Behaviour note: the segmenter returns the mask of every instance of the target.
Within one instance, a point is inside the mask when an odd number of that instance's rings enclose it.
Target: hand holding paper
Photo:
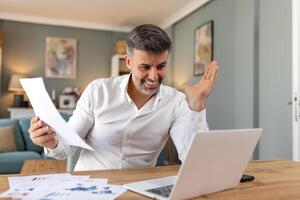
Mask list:
[[[47,92],[42,78],[31,78],[29,79],[20,79],[21,84],[25,91],[30,101],[35,113],[39,118],[52,127],[57,134],[58,140],[59,140],[66,144],[80,147],[85,148],[89,150],[95,150],[84,142],[75,131],[69,128],[64,120],[60,115],[53,104]]]

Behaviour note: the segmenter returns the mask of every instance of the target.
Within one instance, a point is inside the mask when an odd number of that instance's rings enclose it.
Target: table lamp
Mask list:
[[[8,90],[14,92],[15,92],[13,100],[13,106],[16,107],[25,107],[24,98],[24,90],[21,85],[19,79],[24,78],[26,77],[22,75],[13,74],[11,77],[9,84]]]

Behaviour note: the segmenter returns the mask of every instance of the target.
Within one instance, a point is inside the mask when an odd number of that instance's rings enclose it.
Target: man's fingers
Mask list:
[[[205,80],[208,80],[211,72],[211,64],[208,64],[206,67],[205,71],[203,76]]]
[[[34,143],[39,145],[44,146],[44,144],[50,140],[54,139],[55,138],[55,134],[54,133],[52,134],[47,134],[47,135],[35,138],[34,139]]]
[[[218,67],[218,65],[217,61],[214,60],[205,67],[204,79],[205,79],[209,80],[212,76],[214,72],[214,69]]]
[[[40,120],[37,121],[31,124],[29,130],[27,131],[32,132],[33,132],[38,129],[42,127],[43,125],[42,121]]]
[[[28,131],[31,132],[33,132],[40,128],[47,126],[49,126],[41,120],[39,120],[35,122],[31,124],[31,125]]]
[[[217,78],[218,70],[218,66],[214,66],[214,69],[213,67],[210,79],[214,84]]]
[[[39,117],[35,116],[36,117],[32,117],[30,123],[31,124],[32,124],[38,121],[39,119]]]
[[[54,129],[53,128],[49,126],[49,130],[47,132],[48,134],[55,133]]]
[[[44,126],[46,127],[43,127],[32,132],[31,132],[30,136],[33,140],[34,139],[43,135],[45,135],[49,133],[47,132],[51,133],[49,126]]]
[[[28,130],[30,137],[34,144],[35,144],[46,147],[52,148],[55,142],[57,145],[57,141],[55,137],[56,134],[52,128],[44,122],[38,117],[32,117],[30,123],[30,127]]]
[[[210,63],[213,64],[211,65],[218,66],[218,62],[215,60],[214,60]]]
[[[216,79],[216,75],[218,71],[218,63],[216,61],[212,61],[208,66],[209,70],[208,71],[208,75],[207,73],[206,79],[212,81],[213,83]]]

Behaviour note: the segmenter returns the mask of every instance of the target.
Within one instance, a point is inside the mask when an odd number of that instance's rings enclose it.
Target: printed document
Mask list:
[[[81,147],[90,150],[94,151],[94,149],[84,142],[76,132],[69,127],[65,121],[60,115],[50,98],[47,92],[42,78],[27,78],[25,79],[20,79],[20,82],[26,93],[30,101],[36,116],[37,116],[46,123],[53,128],[57,135],[56,136],[59,140],[66,144]]]

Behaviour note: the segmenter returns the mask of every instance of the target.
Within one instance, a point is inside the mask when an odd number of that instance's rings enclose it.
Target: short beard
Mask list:
[[[157,87],[152,89],[145,88],[145,85],[144,85],[147,79],[148,78],[140,80],[132,73],[132,77],[133,81],[138,88],[137,89],[141,92],[146,95],[151,95],[151,96],[157,93],[159,90],[162,80],[163,79],[159,77],[158,81],[159,83]]]

